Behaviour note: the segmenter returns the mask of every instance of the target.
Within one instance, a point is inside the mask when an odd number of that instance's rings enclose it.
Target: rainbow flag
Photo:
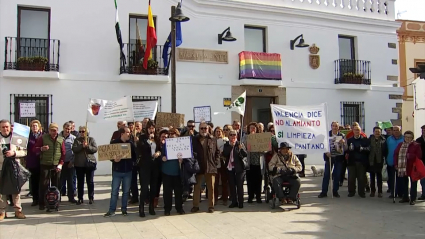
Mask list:
[[[258,79],[281,80],[282,78],[281,73],[281,69],[282,63],[280,54],[274,53],[251,52],[247,51],[239,52],[239,67],[240,65],[239,79]]]

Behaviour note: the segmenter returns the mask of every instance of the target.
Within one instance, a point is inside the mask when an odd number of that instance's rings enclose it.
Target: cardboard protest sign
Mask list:
[[[192,148],[192,143],[190,135],[185,137],[169,138],[166,139],[165,147],[166,145],[166,154],[167,160],[174,160],[180,158],[191,158],[193,157]]]
[[[16,146],[27,149],[28,140],[30,132],[30,127],[15,122],[13,125],[15,125],[14,126],[10,143]]]
[[[272,135],[269,131],[265,133],[259,133],[251,134],[247,135],[247,146],[248,152],[266,152],[271,151],[271,139]]]
[[[123,143],[119,144],[115,144],[103,145],[98,146],[98,160],[100,161],[113,160],[117,156],[122,159],[128,159],[132,157],[131,152],[131,147],[129,143]]]
[[[180,128],[184,127],[184,114],[158,112],[156,116],[156,127],[159,128],[172,126],[176,128]]]
[[[326,103],[310,106],[292,106],[271,104],[271,111],[275,128],[277,143],[287,142],[292,147],[291,151],[295,154],[321,154],[329,151],[329,137],[327,127],[327,110]]]
[[[195,123],[207,122],[211,122],[212,121],[211,116],[211,107],[209,106],[201,106],[199,107],[194,107],[193,109],[194,119]]]

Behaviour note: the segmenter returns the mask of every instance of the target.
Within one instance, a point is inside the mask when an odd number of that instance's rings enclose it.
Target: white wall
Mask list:
[[[183,6],[184,13],[192,19],[188,22],[182,23],[183,41],[182,47],[228,51],[229,64],[217,64],[177,62],[177,111],[186,115],[186,120],[193,118],[193,106],[211,105],[213,111],[223,111],[223,98],[232,97],[231,85],[239,85],[238,73],[239,69],[238,54],[245,49],[244,42],[244,25],[262,26],[267,28],[267,50],[271,53],[280,53],[282,58],[282,68],[283,84],[287,88],[287,104],[305,104],[313,102],[326,101],[333,107],[331,118],[339,119],[339,101],[358,101],[360,97],[365,97],[367,131],[373,126],[372,122],[394,118],[390,112],[396,101],[381,101],[389,96],[385,90],[361,91],[335,90],[334,79],[334,60],[339,59],[338,46],[338,34],[355,36],[357,40],[357,59],[372,61],[372,85],[392,85],[386,79],[388,75],[397,75],[398,67],[391,64],[391,59],[397,59],[397,50],[387,48],[387,42],[397,42],[395,30],[399,23],[380,20],[354,17],[349,14],[335,15],[327,13],[314,14],[310,11],[300,10],[288,12],[288,9],[259,6],[242,7],[234,2],[185,0]],[[109,99],[117,98],[125,95],[148,96],[162,96],[162,112],[171,111],[171,84],[129,83],[119,81],[119,48],[115,34],[115,10],[113,1],[97,0],[85,1],[81,0],[67,1],[43,0],[0,0],[0,48],[5,45],[4,36],[17,36],[17,5],[51,8],[51,27],[50,38],[61,40],[60,55],[60,79],[56,81],[41,79],[10,79],[0,78],[0,118],[9,118],[10,94],[53,94],[53,120],[61,124],[65,121],[72,119],[79,125],[84,123],[84,112],[89,97]],[[153,13],[156,17],[156,28],[159,45],[163,45],[170,32],[170,5],[176,5],[176,0],[151,1]],[[129,30],[129,14],[147,15],[147,1],[133,0],[118,0],[120,23],[124,42],[128,42]],[[320,48],[321,66],[316,70],[309,68],[308,48],[291,50],[288,42],[302,33],[307,44],[315,44]],[[100,144],[107,143],[115,127],[115,122],[108,124],[91,125],[92,134]],[[238,40],[234,42],[225,42],[221,45],[217,44],[217,34],[222,32],[227,26],[231,28],[232,33]],[[231,122],[231,114],[213,116],[214,125],[223,125]],[[98,173],[110,172],[107,163],[99,167]],[[372,106],[369,102],[380,100],[381,106]],[[300,85],[309,86],[310,89],[294,88]],[[4,62],[4,54],[0,54],[0,62]]]

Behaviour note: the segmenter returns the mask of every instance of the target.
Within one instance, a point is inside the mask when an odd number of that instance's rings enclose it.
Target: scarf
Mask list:
[[[403,142],[400,149],[398,156],[398,177],[402,177],[406,176],[406,171],[407,157],[407,153],[408,147],[410,143],[404,142]]]
[[[233,154],[234,146],[233,147],[230,154],[229,162],[227,167],[228,171],[232,171],[234,167],[234,158]]]

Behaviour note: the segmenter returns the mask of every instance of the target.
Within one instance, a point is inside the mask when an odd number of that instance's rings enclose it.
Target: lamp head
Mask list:
[[[236,41],[237,39],[233,37],[230,31],[231,30],[227,31],[226,35],[221,39],[224,41],[231,41],[229,42],[233,41]]]
[[[300,43],[296,45],[296,47],[301,48],[309,47],[309,45],[304,43],[304,39],[302,37],[299,42]]]
[[[190,20],[190,18],[185,16],[182,12],[181,5],[181,3],[178,3],[177,7],[172,17],[169,18],[170,21],[177,22],[185,22]]]

